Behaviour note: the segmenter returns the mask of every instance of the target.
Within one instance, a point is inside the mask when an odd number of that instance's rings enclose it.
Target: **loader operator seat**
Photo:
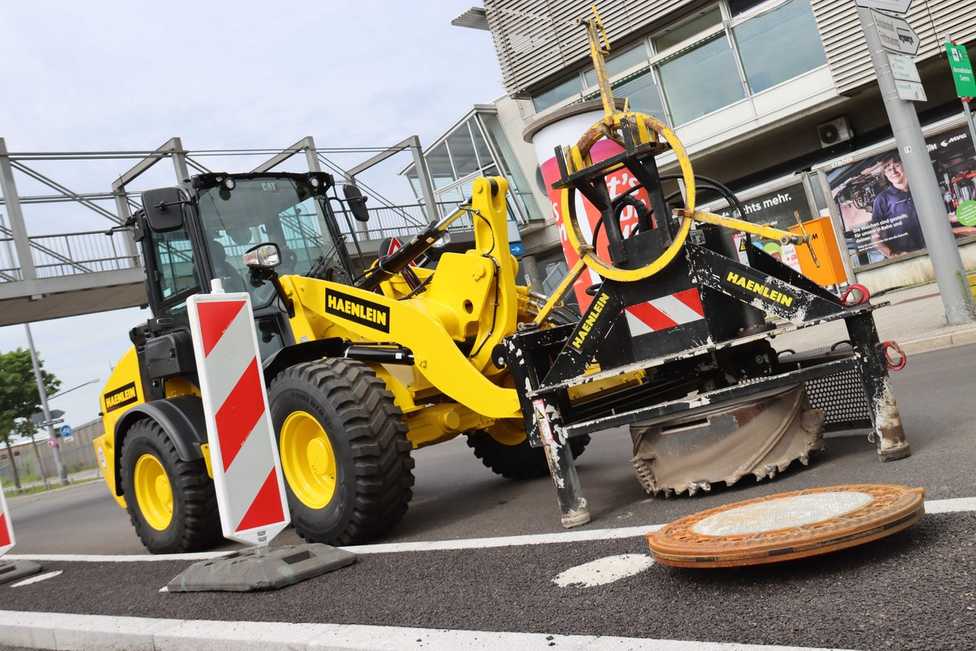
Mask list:
[[[225,247],[217,240],[211,240],[210,247],[213,268],[215,276],[221,279],[223,286],[225,292],[243,292],[247,291],[245,281],[241,275],[228,260]]]

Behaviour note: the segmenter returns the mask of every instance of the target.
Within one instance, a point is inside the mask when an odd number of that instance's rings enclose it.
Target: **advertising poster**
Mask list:
[[[553,211],[551,220],[558,225],[564,254],[568,268],[572,268],[578,261],[579,257],[568,242],[562,220],[561,191],[552,188],[552,184],[559,179],[558,165],[554,156],[540,165],[540,171]],[[600,216],[600,212],[579,193],[575,193],[576,212],[582,236],[589,241],[592,237],[593,229]],[[624,168],[607,175],[607,185],[612,199],[639,184],[628,169]],[[587,268],[574,285],[574,293],[581,311],[586,309],[593,298],[585,293],[588,287],[601,282],[600,277]],[[623,151],[622,147],[616,143],[608,140],[600,140],[591,148],[590,157],[595,163],[604,160]],[[626,239],[637,225],[637,213],[635,207],[627,206],[622,212],[620,222],[622,233]],[[605,230],[596,245],[597,254],[606,261],[610,260]],[[646,193],[642,189],[635,191],[634,196],[649,207],[649,200]]]
[[[840,210],[848,254],[856,267],[882,262],[925,249],[925,245],[910,188],[898,152],[894,148],[826,172],[832,196]],[[964,126],[927,138],[926,142],[952,228],[957,239],[976,235],[976,221],[968,216],[976,210],[976,162],[972,143]]]
[[[748,200],[741,201],[745,214],[740,218],[753,223],[767,225],[784,230],[788,230],[797,224],[797,212],[801,221],[808,221],[812,216],[802,183],[797,183],[778,190],[763,194]],[[775,258],[799,271],[799,262],[793,245],[782,246],[779,242],[753,237],[751,242]],[[740,251],[740,259],[744,261],[743,249],[745,236],[738,232],[734,237],[737,247]],[[725,216],[740,217],[733,215],[730,208],[726,206],[714,212]]]

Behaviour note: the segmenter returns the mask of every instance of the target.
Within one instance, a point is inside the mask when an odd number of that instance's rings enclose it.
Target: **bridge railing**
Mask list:
[[[129,236],[124,232],[99,230],[34,236],[29,237],[35,270],[38,278],[49,278],[88,273],[123,270],[138,267],[139,261],[126,253],[124,238]],[[0,240],[0,283],[17,281],[23,279],[13,248],[13,238],[5,234]]]

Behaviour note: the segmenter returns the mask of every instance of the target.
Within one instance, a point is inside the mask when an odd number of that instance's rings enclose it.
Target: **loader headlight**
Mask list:
[[[255,246],[245,252],[242,257],[244,264],[248,267],[254,269],[272,269],[280,264],[281,259],[280,252],[278,245],[273,243],[263,243]]]

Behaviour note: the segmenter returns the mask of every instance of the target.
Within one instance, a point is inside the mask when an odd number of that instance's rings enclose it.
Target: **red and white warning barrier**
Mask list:
[[[0,556],[9,551],[15,544],[15,538],[9,511],[7,506],[2,487],[0,487]]]
[[[704,312],[698,289],[692,288],[669,295],[657,298],[625,308],[626,319],[631,332],[631,336],[639,336],[675,327],[684,324],[699,320],[704,318]]]
[[[252,309],[248,293],[213,293],[208,295],[194,295],[188,299],[187,306],[207,427],[211,462],[223,534],[228,539],[251,544],[267,545],[290,521],[278,451],[268,405],[267,392],[263,376]]]

